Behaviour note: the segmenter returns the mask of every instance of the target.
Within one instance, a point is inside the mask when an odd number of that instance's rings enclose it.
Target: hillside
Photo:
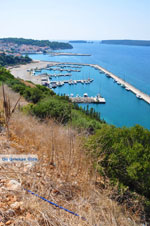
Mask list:
[[[23,57],[24,56],[18,56],[20,57],[16,56],[16,57],[12,55],[7,55],[3,53],[1,54],[0,55],[0,66],[4,66],[8,65],[7,66],[19,64],[24,64],[29,63],[33,60],[27,56]]]
[[[10,136],[8,139],[5,126],[1,126],[0,140],[1,154],[37,154],[39,162],[34,165],[30,164],[3,164],[0,168],[0,190],[3,195],[0,200],[0,209],[1,225],[13,225],[17,226],[34,225],[46,226],[47,225],[94,225],[98,224],[105,225],[137,225],[131,215],[116,204],[116,203],[107,197],[110,191],[106,189],[102,189],[104,182],[103,178],[95,173],[91,164],[91,160],[86,156],[81,139],[83,134],[79,136],[78,132],[69,127],[64,127],[63,125],[55,123],[53,120],[47,120],[46,123],[40,121],[31,116],[23,114],[17,108],[10,121]],[[68,209],[77,213],[81,216],[86,218],[86,222],[78,217],[59,209],[23,190],[23,188],[29,189],[41,196]],[[5,91],[9,97],[11,105],[14,106],[19,96],[5,86]],[[19,101],[21,106],[26,105],[27,103],[23,98]],[[2,92],[0,92],[0,103],[2,103]],[[3,116],[1,112],[1,124]]]
[[[42,226],[51,225],[95,225],[99,224],[106,225],[139,225],[149,220],[148,216],[149,212],[149,142],[150,132],[139,126],[131,128],[118,128],[106,124],[97,113],[89,109],[82,109],[77,105],[73,105],[67,97],[57,95],[48,88],[15,78],[5,68],[0,68],[0,81],[6,84],[4,88],[5,95],[0,91],[0,126],[1,130],[0,135],[1,154],[37,154],[39,162],[33,164],[29,163],[23,164],[4,164],[0,166],[0,188],[4,198],[0,198],[1,221],[7,225],[38,225]],[[87,220],[73,215],[53,206],[37,197],[23,190],[28,189],[45,198],[78,214]]]
[[[109,44],[120,45],[124,45],[139,46],[150,46],[150,41],[144,40],[103,40],[102,39],[101,44]]]
[[[45,47],[45,46],[49,47],[54,50],[59,49],[72,49],[73,47],[68,43],[61,42],[57,42],[55,41],[51,42],[48,40],[36,40],[32,39],[16,38],[0,38],[0,41],[3,43],[8,43],[6,44],[13,43],[19,45],[31,45],[41,47]]]

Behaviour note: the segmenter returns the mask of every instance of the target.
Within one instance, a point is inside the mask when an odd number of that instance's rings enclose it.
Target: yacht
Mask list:
[[[138,94],[136,94],[136,96],[138,99],[142,99],[142,97]]]
[[[85,97],[88,97],[88,94],[86,93],[85,92],[83,96]]]

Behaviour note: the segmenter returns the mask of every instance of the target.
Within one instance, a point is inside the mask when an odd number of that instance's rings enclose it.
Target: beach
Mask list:
[[[12,74],[13,74],[15,78],[19,78],[24,80],[26,81],[30,81],[36,84],[41,84],[41,76],[33,76],[31,71],[27,71],[29,70],[33,70],[37,69],[46,68],[48,64],[50,66],[56,65],[59,63],[44,61],[32,61],[34,62],[24,65],[22,65],[11,67],[6,68],[9,69]]]

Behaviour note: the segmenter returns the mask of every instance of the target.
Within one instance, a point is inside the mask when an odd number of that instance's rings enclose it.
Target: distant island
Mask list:
[[[120,45],[124,45],[139,46],[150,46],[150,41],[144,40],[103,40],[99,43],[104,44],[111,44]]]
[[[73,41],[69,41],[69,43],[87,43],[87,41],[83,40],[71,40]]]
[[[51,42],[48,40],[36,40],[32,39],[16,38],[0,38],[0,51],[6,54],[17,54],[36,53],[45,53],[49,52],[53,50],[68,49],[72,49],[73,47],[71,44],[62,42]]]

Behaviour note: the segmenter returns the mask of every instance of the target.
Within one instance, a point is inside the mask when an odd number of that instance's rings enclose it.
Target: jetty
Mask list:
[[[91,54],[87,54],[77,53],[71,53],[57,52],[51,52],[51,55],[54,56],[91,56]]]
[[[72,76],[72,74],[71,73],[61,74],[52,74],[45,73],[37,75],[40,76],[48,76],[49,78],[56,77],[65,77]]]
[[[50,70],[56,71],[60,71],[64,72],[62,71],[73,72],[79,72],[82,70],[74,69],[70,69],[72,68],[68,69],[64,68],[63,70],[62,66],[60,69],[60,67],[56,67],[54,68],[50,67],[49,69],[49,67],[45,69]]]
[[[118,85],[120,85],[128,91],[130,91],[135,94],[137,98],[142,99],[149,104],[150,104],[150,96],[148,95],[136,88],[135,87],[124,80],[120,78],[116,75],[110,72],[102,67],[98,65],[94,65],[90,64],[92,65],[88,65],[91,66],[103,72],[106,76],[111,78],[114,79],[115,83],[116,81]]]
[[[90,103],[101,104],[105,104],[106,102],[104,98],[99,95],[98,95],[95,97],[89,97],[85,95],[82,97],[78,96],[74,97],[69,97],[70,99],[73,103]]]
[[[50,88],[55,88],[59,86],[63,86],[66,82],[67,83],[70,85],[78,85],[76,84],[80,83],[84,85],[85,84],[86,85],[91,83],[95,80],[88,78],[90,79],[84,80],[69,80],[55,81],[49,81]]]

